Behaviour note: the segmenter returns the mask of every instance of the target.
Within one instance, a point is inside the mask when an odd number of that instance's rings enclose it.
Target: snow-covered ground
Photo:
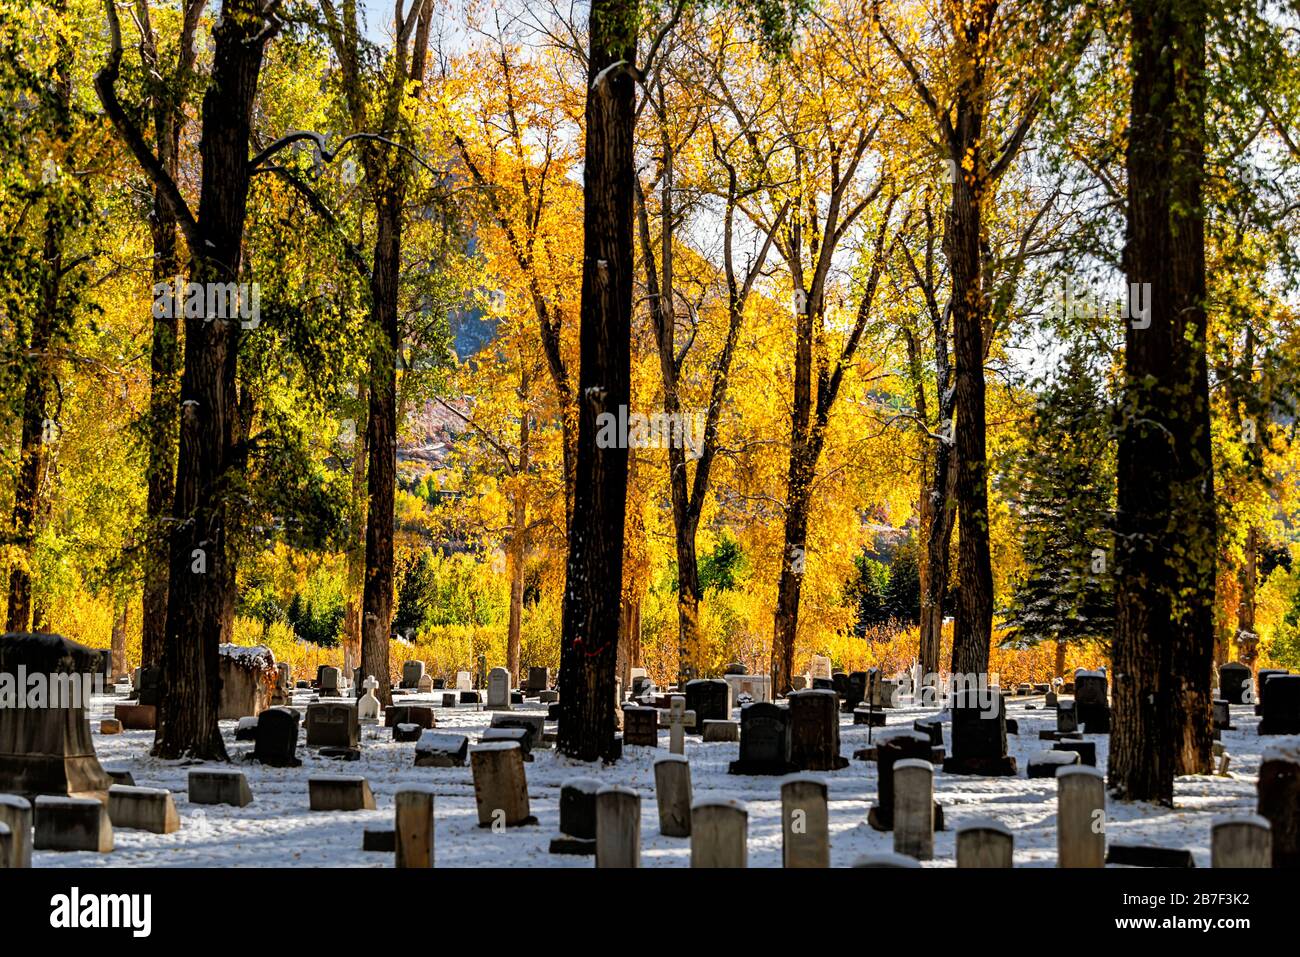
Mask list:
[[[652,764],[668,750],[668,731],[660,731],[660,748],[627,747],[619,763],[605,768],[571,761],[550,750],[536,750],[526,770],[531,809],[540,824],[497,832],[478,828],[471,768],[414,768],[414,743],[393,743],[388,728],[363,727],[360,762],[325,760],[299,742],[300,769],[275,769],[250,762],[252,744],[233,741],[235,721],[221,722],[232,764],[246,773],[255,801],[245,808],[189,805],[186,793],[187,764],[154,760],[148,755],[153,732],[98,735],[98,716],[111,714],[116,698],[95,699],[91,710],[97,753],[105,768],[130,770],[137,785],[170,788],[182,819],[182,829],[167,836],[117,828],[114,851],[108,854],[35,852],[33,866],[120,867],[391,866],[392,855],[362,851],[362,829],[392,826],[394,793],[406,785],[432,786],[436,793],[436,865],[443,867],[593,867],[593,858],[548,854],[549,840],[558,833],[558,802],[561,783],[581,776],[634,788],[642,795],[642,865],[648,867],[689,866],[689,839],[659,835]],[[995,817],[1014,831],[1016,866],[1054,866],[1056,855],[1056,782],[1025,777],[1029,756],[1052,745],[1038,740],[1038,730],[1055,728],[1055,712],[1042,708],[1042,697],[1011,701],[1008,715],[1019,722],[1019,733],[1008,738],[1020,766],[1017,778],[988,778],[946,775],[936,768],[935,797],[943,805],[948,829],[936,835],[934,867],[953,866],[955,827],[974,817]],[[1108,841],[1191,848],[1198,866],[1209,866],[1210,824],[1216,815],[1253,812],[1261,749],[1277,738],[1258,738],[1252,708],[1232,707],[1233,730],[1222,735],[1232,759],[1229,777],[1191,777],[1178,780],[1175,810],[1142,804],[1108,806]],[[685,752],[690,761],[694,796],[729,796],[744,800],[749,810],[749,866],[781,866],[780,777],[729,775],[726,768],[738,755],[738,743],[708,743],[688,735]],[[822,775],[829,785],[832,866],[848,866],[861,854],[892,850],[892,834],[873,831],[866,818],[877,791],[876,764],[853,760],[847,768]],[[361,774],[368,779],[379,809],[374,812],[313,812],[308,809],[308,776],[321,773]],[[493,714],[464,706],[435,710],[439,730],[468,734],[472,745]],[[846,757],[866,745],[868,730],[841,716],[841,751]],[[929,709],[903,708],[887,712],[889,726],[909,726]],[[1105,767],[1108,736],[1088,735],[1097,745],[1099,767]],[[429,699],[409,695],[401,703],[430,703]],[[302,709],[311,696],[299,691],[296,703]],[[545,706],[529,703],[516,710],[542,710]],[[951,746],[950,726],[945,725],[945,744]]]

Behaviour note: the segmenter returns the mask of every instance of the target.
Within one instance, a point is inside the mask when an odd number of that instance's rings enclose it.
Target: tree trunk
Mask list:
[[[784,529],[784,551],[774,619],[774,637],[772,649],[772,671],[774,691],[785,694],[791,691],[800,600],[805,564],[805,554],[811,487],[811,467],[804,467],[806,451],[798,450],[792,453],[788,479],[789,494]]]
[[[34,318],[30,342],[31,365],[27,372],[23,398],[18,480],[15,487],[12,525],[18,554],[10,570],[6,630],[12,632],[27,632],[32,622],[32,584],[31,565],[33,560],[43,473],[47,457],[45,445],[53,439],[53,425],[47,421],[48,392],[52,369],[50,349],[58,314],[63,237],[63,228],[56,213],[52,210],[47,213],[44,235],[42,288],[37,314]]]
[[[584,183],[584,254],[580,317],[579,421],[574,509],[570,527],[561,648],[561,713],[558,745],[563,754],[585,761],[614,758],[615,674],[620,611],[628,456],[627,447],[601,448],[596,441],[598,415],[617,415],[630,401],[630,348],[634,252],[633,240],[635,83],[632,72],[615,64],[635,61],[638,11],[635,0],[592,0],[589,44]]]
[[[396,474],[396,357],[399,346],[398,313],[397,309],[402,225],[400,195],[390,195],[377,203],[377,229],[371,285],[373,334],[376,338],[370,357],[369,407],[366,438],[368,457],[367,482],[368,495],[361,649],[361,669],[366,676],[374,675],[380,686],[374,692],[384,706],[392,704],[389,648],[393,606],[394,512]]]
[[[1211,737],[1209,683],[1212,656],[1215,541],[1214,493],[1209,448],[1208,375],[1205,362],[1204,237],[1200,192],[1203,167],[1205,12],[1198,0],[1131,0],[1131,128],[1128,151],[1128,234],[1124,261],[1130,286],[1150,282],[1149,317],[1126,325],[1123,421],[1119,439],[1116,556],[1115,716],[1108,772],[1110,787],[1119,799],[1153,801],[1172,806],[1175,775],[1208,768]]]
[[[1053,673],[1053,677],[1059,677],[1064,679],[1064,674],[1066,663],[1066,643],[1059,640],[1055,642],[1055,656]]]
[[[171,538],[166,632],[163,652],[159,723],[153,754],[161,758],[227,759],[217,722],[219,700],[218,645],[228,633],[234,585],[234,554],[227,540],[225,489],[227,474],[234,464],[233,443],[239,433],[236,376],[240,326],[238,318],[186,317],[174,514],[178,523]],[[200,283],[238,281],[249,183],[248,152],[252,112],[267,36],[259,36],[265,24],[253,0],[226,0],[214,36],[212,75],[202,104],[201,179],[197,224],[201,245],[191,251],[191,280]]]
[[[350,493],[352,522],[347,559],[348,600],[345,613],[344,630],[344,646],[345,664],[360,668],[361,658],[363,594],[364,590],[367,517],[367,436],[369,416],[369,390],[364,376],[358,384],[358,404],[366,409],[366,422],[357,424],[354,428]]]
[[[507,666],[514,682],[520,682],[521,635],[528,537],[527,514],[527,476],[530,465],[530,425],[528,412],[525,407],[520,414],[519,439],[520,447],[512,500],[512,528],[509,546],[510,598],[507,644]],[[528,392],[527,374],[525,374],[520,395],[527,396]]]
[[[168,544],[175,487],[173,472],[176,453],[177,375],[179,321],[174,310],[167,310],[164,316],[154,312],[150,363],[149,447],[147,469],[146,517],[149,532],[145,551],[145,570],[142,601],[141,667],[154,666],[161,660],[165,642],[169,576]],[[150,226],[153,246],[153,278],[155,299],[162,284],[172,284],[180,271],[175,217],[162,196],[160,188],[155,187]],[[167,171],[175,177],[177,145],[174,138],[169,145],[172,158]]]
[[[989,539],[985,429],[984,331],[987,305],[984,287],[982,248],[982,210],[987,179],[981,145],[982,117],[979,101],[983,86],[983,68],[973,56],[969,76],[958,99],[954,128],[957,168],[945,238],[951,277],[954,343],[956,491],[959,526],[958,559],[958,589],[951,671],[955,674],[977,675],[987,673],[992,629],[992,578]],[[974,163],[969,171],[961,172],[967,159]]]
[[[1258,656],[1258,636],[1256,632],[1256,599],[1259,527],[1253,525],[1248,529],[1242,564],[1239,571],[1240,581],[1240,596],[1237,626],[1238,660],[1253,668]],[[1231,656],[1224,654],[1224,660]]]
[[[128,623],[129,603],[124,600],[115,617],[111,631],[110,650],[110,680],[115,680],[117,676],[125,674],[127,670],[126,657],[126,635]]]

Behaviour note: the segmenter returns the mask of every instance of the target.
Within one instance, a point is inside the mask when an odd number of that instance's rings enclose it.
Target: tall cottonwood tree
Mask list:
[[[159,663],[165,642],[169,571],[169,520],[174,497],[180,321],[174,310],[153,310],[150,356],[150,397],[146,428],[148,443],[146,522],[142,608],[141,664],[147,667]],[[204,0],[189,0],[183,5],[181,26],[171,63],[166,62],[170,50],[160,42],[147,0],[137,0],[133,20],[138,33],[147,114],[152,126],[153,142],[159,164],[173,181],[179,179],[180,139],[184,125],[186,97],[193,83],[197,55],[195,37],[205,5]],[[155,287],[173,282],[182,264],[177,221],[160,184],[153,184],[149,222],[152,250],[151,272]]]
[[[635,92],[634,72],[640,16],[636,0],[593,0],[590,11],[585,141],[583,270],[579,336],[578,431],[574,496],[562,618],[560,675],[561,709],[558,747],[567,755],[583,760],[614,759],[617,649],[620,620],[625,505],[627,492],[628,450],[624,442],[605,448],[596,442],[599,415],[617,416],[630,402],[630,350],[634,256],[633,239]]]
[[[1210,674],[1214,651],[1214,606],[1217,541],[1206,350],[1207,333],[1204,212],[1207,7],[1202,0],[1133,0],[1129,3],[1131,92],[1127,160],[1127,236],[1123,263],[1131,289],[1150,283],[1149,316],[1126,323],[1117,473],[1116,588],[1117,623],[1113,653],[1115,713],[1107,783],[1118,798],[1172,804],[1176,775],[1203,772],[1211,760]]]
[[[987,672],[992,631],[993,587],[989,534],[985,361],[992,332],[987,232],[988,210],[1000,178],[1007,172],[1058,81],[1085,48],[1091,31],[1088,19],[1074,10],[1046,40],[1040,18],[1047,7],[1036,4],[1006,5],[997,0],[939,0],[936,32],[925,51],[896,38],[899,26],[884,15],[878,0],[872,10],[882,36],[910,76],[915,94],[933,120],[940,153],[948,167],[951,192],[944,232],[944,250],[950,276],[953,341],[954,439],[958,524],[958,590],[951,671],[970,674]]]
[[[743,146],[748,131],[719,130],[713,118],[703,116],[702,105],[687,106],[685,116],[671,116],[666,84],[689,87],[696,78],[661,69],[649,84],[645,100],[655,120],[652,140],[655,159],[654,173],[648,184],[637,183],[637,220],[649,310],[663,390],[665,413],[673,417],[683,415],[684,372],[699,339],[691,327],[681,339],[677,330],[691,325],[680,313],[694,314],[689,302],[684,306],[676,285],[675,260],[678,228],[688,215],[682,194],[691,194],[678,186],[676,157],[708,122],[713,161],[719,168],[717,182],[710,184],[722,201],[722,280],[725,285],[726,323],[721,348],[712,360],[703,432],[692,472],[684,442],[671,442],[667,451],[677,576],[679,682],[700,674],[699,608],[703,597],[696,542],[714,463],[720,447],[719,423],[726,401],[736,346],[750,295],[766,267],[777,232],[783,227],[790,203],[782,202],[771,222],[758,230],[757,248],[743,264],[739,262],[737,221],[746,200],[764,187],[742,181],[741,162],[730,154],[734,151],[746,152]],[[651,231],[652,212],[657,226],[658,252]],[[656,209],[648,202],[646,185],[658,200]],[[714,71],[714,82],[726,88],[720,69]],[[666,49],[660,65],[674,52]]]
[[[326,31],[338,62],[344,103],[351,126],[349,136],[357,141],[374,223],[374,240],[369,269],[370,318],[369,371],[366,387],[367,413],[364,440],[366,458],[365,559],[361,614],[360,668],[380,682],[375,694],[383,704],[392,703],[389,646],[393,609],[394,557],[394,514],[398,420],[397,365],[401,339],[399,302],[405,206],[414,178],[420,170],[410,109],[423,96],[434,0],[416,0],[408,13],[400,0],[394,5],[394,44],[376,61],[362,34],[356,0],[344,0],[340,11],[331,0],[319,0]]]
[[[234,609],[235,557],[227,535],[229,505],[223,492],[244,458],[236,439],[243,434],[235,379],[241,329],[239,317],[209,316],[205,307],[186,317],[173,528],[170,541],[167,625],[163,650],[159,723],[154,752],[158,757],[226,758],[217,722],[219,697],[218,646],[228,635]],[[199,135],[200,175],[198,206],[194,210],[119,98],[116,88],[123,56],[122,35],[116,6],[109,0],[105,5],[111,43],[107,61],[94,80],[97,93],[113,125],[162,196],[186,241],[189,281],[200,284],[237,282],[240,277],[250,175],[249,147],[253,108],[266,47],[280,27],[276,0],[223,0],[220,20],[214,25],[211,75],[203,98]]]

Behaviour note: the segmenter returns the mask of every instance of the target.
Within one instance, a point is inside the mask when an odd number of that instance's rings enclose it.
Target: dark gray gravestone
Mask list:
[[[1271,679],[1277,676],[1283,676],[1289,673],[1288,671],[1276,669],[1261,669],[1257,674],[1258,690],[1256,697],[1255,711],[1257,715],[1263,715],[1264,711],[1263,709],[1266,693],[1266,686]]]
[[[864,700],[867,692],[868,682],[868,673],[864,671],[858,671],[848,674],[847,693],[843,695],[842,710],[847,713],[852,713]]]
[[[1075,698],[1077,717],[1085,732],[1091,734],[1110,733],[1110,711],[1107,693],[1107,678],[1103,673],[1080,671],[1075,675]]]
[[[1015,776],[1017,769],[1015,758],[1007,754],[1005,700],[991,688],[983,693],[972,690],[959,691],[954,694],[951,708],[952,722],[952,753],[943,763],[944,773],[991,776]]]
[[[384,723],[386,727],[395,727],[400,724],[415,724],[424,729],[436,728],[436,722],[432,706],[426,705],[391,705],[384,709]]]
[[[832,679],[824,678],[812,678],[812,688],[816,690],[834,690],[834,683]]]
[[[418,767],[463,767],[466,762],[468,739],[465,735],[425,731],[416,743],[414,764]]]
[[[1247,690],[1250,686],[1251,676],[1251,671],[1249,667],[1237,662],[1230,662],[1221,666],[1219,670],[1219,696],[1230,704],[1244,705]]]
[[[318,670],[319,680],[319,692],[322,697],[336,697],[340,695],[340,683],[341,677],[339,669],[329,666],[324,666]]]
[[[694,733],[702,733],[704,720],[730,720],[730,687],[726,681],[721,679],[695,679],[685,685],[686,710],[695,712],[695,722]]]
[[[309,747],[354,748],[358,747],[360,735],[356,704],[349,702],[316,702],[308,705],[306,717],[306,742]]]
[[[402,677],[400,687],[406,689],[413,689],[418,688],[420,680],[425,675],[425,662],[417,660],[403,662]]]
[[[549,689],[550,677],[549,668],[543,667],[529,667],[526,690],[530,696],[536,696],[539,692]]]
[[[876,748],[876,757],[878,773],[878,787],[877,802],[869,809],[868,822],[872,828],[881,831],[893,830],[894,790],[893,768],[897,761],[908,759],[931,761],[933,742],[928,734],[914,730],[901,729],[895,732],[886,732],[881,735]],[[936,801],[935,828],[942,831],[942,812]]]
[[[1108,845],[1105,861],[1106,865],[1154,868],[1195,868],[1192,852],[1186,849],[1164,848],[1152,846],[1117,844],[1113,843]]]
[[[14,701],[0,709],[0,790],[30,798],[39,795],[105,797],[112,783],[97,758],[85,710],[94,687],[93,675],[101,674],[103,653],[54,634],[7,633],[0,637],[0,672],[12,695],[25,695],[32,689],[31,678],[45,677],[49,686],[41,707],[13,707]],[[50,676],[81,676],[74,682],[60,678],[49,681]]]
[[[136,691],[136,697],[137,703],[143,706],[157,707],[158,703],[159,686],[161,679],[161,666],[154,665],[139,669],[139,676]]]
[[[848,766],[848,760],[840,755],[840,746],[838,696],[831,692],[820,690],[809,690],[800,692],[793,692],[788,696],[791,733],[791,761],[802,771],[830,771]]]
[[[593,779],[578,779],[565,782],[561,789],[559,806],[560,824],[560,836],[551,840],[550,853],[561,854],[594,855],[596,851],[596,795],[600,787],[599,782]]]
[[[623,708],[624,728],[623,744],[650,747],[656,747],[658,743],[658,710],[649,707],[633,706]]]
[[[772,703],[760,702],[748,706],[741,710],[739,759],[729,765],[729,774],[782,775],[797,769],[791,761],[790,713],[786,709]]]
[[[295,755],[299,731],[299,714],[295,709],[286,707],[273,707],[262,712],[258,717],[253,760],[266,765],[276,767],[298,767],[302,763]]]
[[[1075,699],[1063,698],[1058,701],[1057,714],[1057,733],[1072,733],[1078,731],[1078,720]]]
[[[1258,727],[1258,734],[1263,735],[1279,734],[1286,735],[1300,735],[1300,675],[1273,675],[1268,681],[1267,694],[1262,703],[1263,715]]]
[[[1214,729],[1219,731],[1228,730],[1235,730],[1231,723],[1231,714],[1228,700],[1220,698],[1212,701],[1212,716]]]
[[[832,687],[839,697],[841,702],[847,699],[849,692],[849,677],[847,673],[837,671],[832,674]]]
[[[1072,752],[1080,755],[1080,763],[1092,767],[1096,767],[1096,745],[1095,741],[1075,740],[1058,740],[1054,745],[1053,750],[1065,752]]]

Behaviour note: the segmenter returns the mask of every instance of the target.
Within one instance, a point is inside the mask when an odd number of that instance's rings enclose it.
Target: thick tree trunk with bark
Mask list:
[[[1110,787],[1118,798],[1172,804],[1175,776],[1208,768],[1211,736],[1209,684],[1213,650],[1213,607],[1216,540],[1213,479],[1209,451],[1208,374],[1205,359],[1205,275],[1201,183],[1203,177],[1205,12],[1200,0],[1132,0],[1131,111],[1128,157],[1128,234],[1124,261],[1130,286],[1150,282],[1149,317],[1127,321],[1122,425],[1118,453],[1118,504],[1115,566],[1117,611],[1113,691],[1115,714],[1108,771]]]
[[[951,276],[954,347],[956,492],[959,529],[958,552],[958,590],[951,669],[954,674],[979,674],[988,672],[993,606],[988,507],[985,413],[984,340],[987,306],[984,281],[982,210],[987,177],[980,143],[983,121],[979,101],[984,82],[983,67],[971,60],[968,85],[964,83],[955,113],[954,142],[957,160],[945,240]],[[963,168],[965,157],[974,163],[969,172]]]
[[[367,513],[360,668],[366,676],[374,675],[380,686],[374,692],[384,706],[392,703],[389,646],[393,607],[394,515],[397,429],[396,400],[396,358],[399,345],[398,312],[397,308],[402,226],[401,217],[401,192],[378,203],[377,230],[371,286],[371,307],[374,341],[370,361],[369,408],[366,433],[368,506]]]
[[[1244,664],[1253,668],[1258,656],[1258,635],[1256,631],[1256,593],[1258,569],[1258,554],[1259,528],[1253,525],[1248,530],[1241,567],[1239,571],[1240,591],[1237,620],[1238,659]],[[1229,656],[1225,646],[1222,664]]]
[[[615,680],[620,613],[628,455],[627,447],[601,448],[597,443],[598,415],[615,415],[630,401],[630,346],[634,255],[633,242],[635,79],[626,66],[636,59],[637,11],[635,0],[592,0],[586,108],[584,190],[584,253],[580,319],[580,365],[575,496],[570,528],[561,649],[559,750],[584,762],[615,757]]]
[[[365,571],[365,560],[367,517],[367,448],[366,437],[369,418],[369,390],[364,376],[358,385],[358,404],[366,410],[366,419],[355,427],[352,452],[350,498],[351,525],[347,561],[348,598],[344,622],[344,645],[345,663],[358,668],[361,662],[362,612]]]
[[[509,546],[508,560],[510,579],[510,598],[507,643],[507,666],[514,682],[520,682],[521,656],[521,638],[528,541],[528,509],[527,476],[531,461],[530,419],[526,408],[521,410],[519,432],[519,452],[512,498],[512,525]],[[528,396],[528,381],[525,373],[520,395]]]

